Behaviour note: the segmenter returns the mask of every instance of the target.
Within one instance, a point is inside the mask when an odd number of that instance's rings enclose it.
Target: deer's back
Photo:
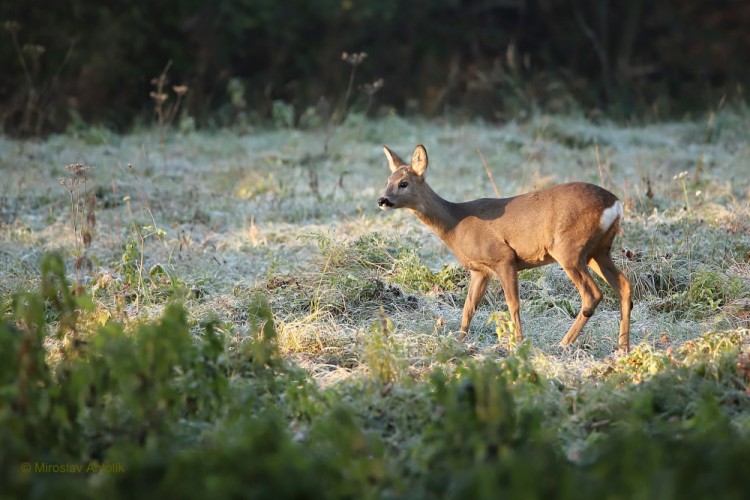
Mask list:
[[[496,253],[498,245],[507,245],[519,256],[520,260],[541,264],[550,262],[549,251],[553,246],[562,242],[589,241],[599,232],[603,234],[605,230],[599,225],[603,212],[618,201],[615,195],[603,188],[589,183],[573,182],[509,198],[499,199],[486,198],[458,204],[459,220],[454,233],[456,242],[464,242],[461,247],[468,260],[474,259],[481,254]]]

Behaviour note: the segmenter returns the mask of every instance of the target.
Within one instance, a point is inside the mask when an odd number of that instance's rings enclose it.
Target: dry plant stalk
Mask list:
[[[83,273],[90,273],[93,269],[92,261],[88,254],[93,240],[96,223],[96,200],[95,193],[88,193],[88,172],[93,168],[79,163],[66,165],[66,170],[71,174],[71,178],[60,178],[60,184],[68,190],[70,196],[71,212],[73,223],[73,234],[75,246],[74,254],[75,258],[74,264],[75,272],[75,293],[79,296],[83,294]],[[83,186],[83,197],[81,192]]]
[[[171,88],[177,97],[176,101],[168,106],[166,104],[170,97],[166,90],[169,82],[167,74],[172,64],[170,59],[158,77],[152,78],[151,83],[156,89],[150,92],[150,96],[154,101],[154,108],[160,133],[160,143],[164,146],[166,128],[172,124],[182,103],[184,96],[188,93],[189,89],[187,85],[176,85]]]
[[[477,147],[477,152],[480,157],[481,161],[493,188],[496,197],[500,199],[500,193],[494,180],[492,173],[484,156],[481,150]]]

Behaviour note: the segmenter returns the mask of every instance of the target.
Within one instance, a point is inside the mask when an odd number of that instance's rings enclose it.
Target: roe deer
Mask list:
[[[460,203],[449,202],[437,195],[425,181],[424,174],[428,164],[427,151],[420,144],[413,153],[411,164],[407,164],[386,146],[384,150],[391,172],[385,191],[378,201],[381,210],[407,208],[428,226],[446,243],[461,264],[470,271],[470,283],[461,321],[460,340],[464,339],[469,330],[469,325],[493,273],[500,279],[518,340],[523,339],[519,309],[518,271],[558,262],[578,289],[582,302],[580,311],[560,344],[565,346],[574,342],[602,299],[602,293],[587,269],[587,264],[613,288],[620,301],[619,349],[629,351],[629,330],[632,305],[630,282],[612,261],[610,254],[614,238],[619,233],[623,212],[623,205],[614,194],[598,186],[580,182],[568,183],[510,198],[486,198]]]

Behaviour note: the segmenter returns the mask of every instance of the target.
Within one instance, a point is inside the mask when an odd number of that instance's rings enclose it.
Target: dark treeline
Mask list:
[[[385,109],[431,116],[453,113],[502,120],[534,108],[549,111],[598,110],[617,118],[645,112],[661,118],[689,110],[704,111],[722,98],[741,99],[750,71],[746,60],[750,52],[750,3],[746,0],[289,0],[131,0],[127,2],[31,0],[0,3],[2,29],[0,85],[0,133],[34,135],[63,130],[71,124],[101,124],[119,131],[155,117],[155,80],[169,64],[163,114],[177,98],[173,85],[188,86],[181,109],[201,126],[229,124],[236,120],[259,121],[272,117],[275,102],[285,102],[298,121],[307,109],[335,109],[346,94],[353,66],[342,59],[342,52],[368,54],[357,68],[350,102],[373,114]],[[367,87],[382,77],[384,85]]]

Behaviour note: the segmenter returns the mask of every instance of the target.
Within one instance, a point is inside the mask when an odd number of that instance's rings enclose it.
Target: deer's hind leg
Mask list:
[[[627,352],[629,348],[630,314],[632,310],[631,289],[631,285],[629,281],[625,276],[615,265],[611,258],[609,251],[592,256],[589,262],[589,266],[610,285],[613,289],[620,302],[621,315],[619,329],[618,348]]]
[[[565,346],[569,345],[576,340],[581,331],[595,311],[602,298],[602,293],[589,273],[584,263],[579,261],[572,265],[566,263],[560,262],[564,270],[578,290],[582,300],[581,309],[575,319],[573,324],[561,341],[560,345]]]

